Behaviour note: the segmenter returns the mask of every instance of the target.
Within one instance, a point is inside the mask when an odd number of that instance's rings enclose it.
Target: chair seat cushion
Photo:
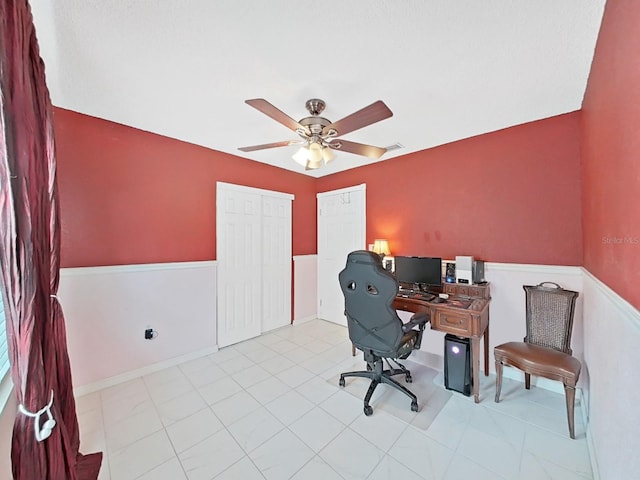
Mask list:
[[[510,342],[495,347],[494,352],[495,360],[505,365],[510,365],[520,369],[527,373],[548,378],[555,380],[563,381],[566,385],[575,386],[577,382],[581,368],[581,363],[574,357],[568,354],[549,348],[523,342]]]

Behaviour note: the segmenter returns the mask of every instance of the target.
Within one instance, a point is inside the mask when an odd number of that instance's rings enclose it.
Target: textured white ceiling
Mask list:
[[[61,107],[317,177],[370,163],[370,159],[338,151],[334,163],[309,173],[293,161],[294,145],[244,154],[237,147],[297,139],[295,133],[244,103],[245,98],[264,98],[296,120],[308,115],[303,105],[310,98],[321,98],[328,103],[323,116],[335,121],[379,99],[385,101],[395,116],[344,136],[348,140],[385,147],[399,142],[404,148],[385,153],[383,160],[499,129],[580,109],[606,0],[326,0],[320,1],[266,0],[30,0],[53,103]]]

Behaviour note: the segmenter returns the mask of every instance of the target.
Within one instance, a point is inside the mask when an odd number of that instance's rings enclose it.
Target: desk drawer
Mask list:
[[[469,287],[467,286],[457,285],[456,288],[456,294],[462,296],[468,296],[469,294]]]
[[[413,312],[417,309],[415,303],[407,301],[408,300],[400,300],[396,299],[394,302],[394,306],[397,310],[401,310],[409,312]]]
[[[446,284],[446,282],[443,286],[443,292],[452,295],[468,296],[472,297],[481,298],[488,300],[490,299],[490,293],[489,284],[478,285],[452,284]]]
[[[469,315],[459,314],[446,311],[438,310],[435,315],[435,319],[432,319],[432,328],[439,331],[456,334],[456,335],[468,337],[471,333],[471,320]]]
[[[470,288],[468,285],[454,284],[444,284],[443,289],[444,293],[451,295],[455,295],[468,296]]]
[[[468,289],[468,295],[472,297],[480,298],[485,299],[490,299],[490,291],[487,286],[475,285],[471,285],[467,287]]]
[[[444,293],[451,295],[456,295],[457,289],[456,291],[456,286],[452,284],[446,284],[446,282],[443,286],[443,289]]]
[[[396,297],[394,301],[394,309],[399,310],[416,313],[421,312],[430,313],[431,309],[428,303],[422,300],[400,297]]]

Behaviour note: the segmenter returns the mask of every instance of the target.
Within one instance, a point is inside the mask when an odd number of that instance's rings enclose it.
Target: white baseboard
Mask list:
[[[218,351],[218,347],[204,349],[184,355],[146,366],[142,368],[130,371],[90,384],[81,386],[74,388],[74,396],[77,398],[103,389],[109,387],[123,383],[158,371],[212,354]]]
[[[316,319],[317,318],[315,315],[311,315],[302,318],[296,319],[295,318],[292,324],[293,325],[299,325]]]

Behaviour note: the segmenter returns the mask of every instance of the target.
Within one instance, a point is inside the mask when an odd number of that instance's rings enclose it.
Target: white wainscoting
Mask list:
[[[313,254],[311,255],[299,255],[293,257],[294,269],[293,280],[294,278],[294,323],[299,323],[317,318],[317,255]]]
[[[588,384],[584,389],[588,420],[587,438],[590,443],[590,450],[595,458],[591,460],[602,479],[624,479],[637,478],[640,471],[640,457],[637,450],[640,445],[638,427],[640,423],[640,312],[590,273],[584,269],[584,354],[583,371],[587,371]]]
[[[59,295],[66,316],[69,350],[77,395],[86,393],[217,350],[216,329],[216,262],[186,262],[180,263],[62,269]],[[525,333],[525,306],[523,285],[533,285],[550,280],[566,288],[580,292],[576,306],[572,344],[574,355],[584,363],[580,381],[583,409],[588,418],[587,438],[590,444],[596,478],[624,478],[633,478],[640,469],[640,456],[636,455],[638,444],[637,426],[640,422],[638,369],[640,365],[640,312],[581,267],[486,263],[485,277],[491,283],[490,330],[490,371],[494,372],[493,347],[501,343],[523,338]],[[294,321],[299,323],[317,317],[317,255],[294,256]],[[428,330],[417,358],[426,358],[437,368],[442,368],[444,334]],[[562,387],[559,383],[537,379],[538,386],[562,393]],[[151,341],[143,339],[144,329],[150,327],[158,332],[157,338]],[[522,372],[507,368],[504,376],[522,380]],[[492,381],[481,375],[481,382]],[[12,409],[5,409],[4,418]]]
[[[62,269],[59,295],[66,316],[69,350],[77,394],[82,394],[215,351],[217,347],[216,334],[216,262],[186,262],[181,263]],[[525,333],[525,306],[523,285],[534,285],[544,281],[551,281],[580,293],[576,306],[572,344],[574,355],[584,363],[580,381],[583,409],[588,418],[587,436],[596,473],[601,478],[633,478],[640,469],[640,456],[635,454],[638,444],[637,426],[640,422],[638,370],[640,363],[640,312],[581,267],[486,263],[485,277],[491,283],[490,330],[490,371],[494,372],[493,347],[501,343],[523,338]],[[294,256],[294,321],[301,322],[317,317],[317,255]],[[426,358],[437,368],[442,368],[444,334],[428,330],[418,357]],[[562,387],[559,383],[537,379],[538,386],[562,393]],[[158,332],[157,339],[144,340],[144,329],[150,327]],[[505,376],[522,379],[521,371],[506,368]],[[481,376],[481,382],[494,381]]]
[[[66,318],[68,345],[75,390],[79,395],[130,379],[217,350],[216,325],[216,266],[214,261],[75,268],[62,269],[58,295]],[[158,335],[152,340],[146,340],[143,335],[146,328],[152,328]]]

